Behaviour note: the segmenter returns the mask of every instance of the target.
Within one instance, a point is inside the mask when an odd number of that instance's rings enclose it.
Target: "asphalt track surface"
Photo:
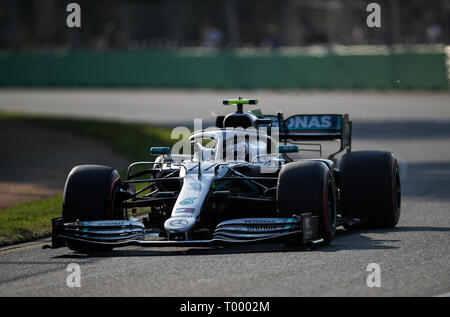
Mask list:
[[[401,163],[402,195],[402,211],[399,225],[393,229],[368,229],[357,231],[338,230],[335,240],[329,245],[307,250],[296,250],[273,244],[258,246],[206,249],[191,248],[149,249],[130,247],[92,256],[73,253],[69,249],[41,250],[45,240],[0,249],[0,296],[64,296],[68,295],[91,296],[115,295],[142,296],[354,296],[419,296],[450,295],[450,94],[443,92],[351,92],[191,91],[130,90],[44,90],[38,91],[0,90],[0,110],[48,113],[53,115],[89,117],[176,124],[190,121],[195,117],[213,121],[212,113],[225,113],[219,101],[224,97],[253,96],[260,98],[260,109],[269,114],[283,109],[286,114],[300,113],[348,112],[354,123],[354,150],[379,149],[393,151]],[[69,288],[66,284],[68,263],[78,263],[81,268],[81,288]],[[366,269],[369,263],[378,263],[381,269],[381,287],[369,288],[366,283],[368,273]]]

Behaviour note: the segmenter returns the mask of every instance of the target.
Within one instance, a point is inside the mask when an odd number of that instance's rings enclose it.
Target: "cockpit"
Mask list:
[[[201,131],[193,133],[190,140],[194,148],[194,152],[193,161],[204,161],[227,162],[232,161],[251,162],[253,163],[266,161],[271,157],[277,157],[278,153],[278,142],[270,136],[263,132],[255,129],[245,129],[238,128],[234,129],[214,129]]]

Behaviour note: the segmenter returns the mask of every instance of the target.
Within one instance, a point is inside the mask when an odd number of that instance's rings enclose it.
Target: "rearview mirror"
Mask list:
[[[151,147],[150,152],[150,154],[155,155],[161,155],[159,154],[165,155],[169,155],[170,153],[170,147]]]
[[[299,152],[299,147],[296,145],[279,145],[279,152],[282,153],[295,153]]]

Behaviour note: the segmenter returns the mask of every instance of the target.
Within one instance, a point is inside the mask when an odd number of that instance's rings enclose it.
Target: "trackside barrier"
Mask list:
[[[413,52],[378,54],[285,54],[273,52],[241,54],[236,52],[221,51],[217,52],[178,51],[98,52],[49,53],[0,53],[0,87],[152,87],[185,88],[248,89],[270,88],[277,89],[447,89],[446,53],[443,49],[442,52],[417,53]]]

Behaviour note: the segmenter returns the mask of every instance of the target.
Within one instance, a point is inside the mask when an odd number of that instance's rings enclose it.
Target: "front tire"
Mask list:
[[[66,181],[63,198],[63,202],[62,215],[64,222],[84,221],[124,219],[124,214],[119,202],[118,195],[121,185],[120,175],[115,169],[106,166],[92,165],[81,165],[73,168],[69,174]],[[67,245],[71,249],[80,252],[95,252],[112,250],[112,247],[92,247],[79,242],[72,242]]]
[[[291,217],[295,214],[298,215],[309,212],[319,216],[319,236],[324,239],[325,243],[330,243],[334,237],[336,224],[336,199],[334,183],[328,166],[320,161],[299,161],[286,164],[281,170],[278,178],[277,195],[278,210],[280,217]]]

